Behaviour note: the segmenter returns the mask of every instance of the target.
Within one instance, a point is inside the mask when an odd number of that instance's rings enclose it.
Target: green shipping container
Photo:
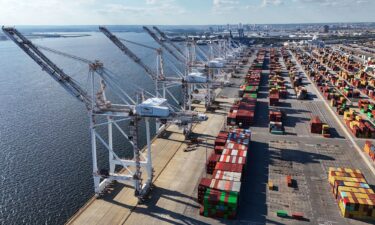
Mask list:
[[[205,193],[204,197],[203,206],[203,215],[205,216],[214,217],[231,218],[235,218],[238,202],[238,193],[236,192],[227,192],[215,190],[208,188]]]
[[[276,213],[278,217],[288,217],[288,215],[287,211],[283,210],[278,210]]]

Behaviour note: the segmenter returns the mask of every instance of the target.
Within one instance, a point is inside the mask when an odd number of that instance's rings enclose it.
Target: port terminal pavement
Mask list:
[[[369,224],[365,222],[343,218],[340,214],[339,209],[330,190],[327,177],[328,173],[328,167],[349,167],[361,169],[369,184],[375,184],[375,178],[357,151],[353,149],[352,144],[338,122],[328,110],[322,99],[320,99],[309,81],[304,77],[304,81],[311,97],[309,100],[297,100],[291,87],[288,75],[284,73],[289,93],[289,97],[281,102],[279,106],[287,115],[284,123],[286,134],[279,136],[270,134],[268,130],[268,78],[269,70],[263,70],[255,117],[255,125],[251,127],[252,135],[245,178],[241,188],[240,201],[237,220],[228,220],[207,218],[199,215],[199,205],[197,201],[197,189],[200,178],[205,176],[205,166],[206,158],[213,150],[213,144],[215,137],[225,122],[226,107],[237,98],[238,88],[243,79],[232,79],[236,84],[232,87],[225,87],[218,96],[226,97],[217,100],[222,102],[222,109],[212,113],[208,113],[209,120],[194,126],[194,132],[203,140],[194,151],[185,152],[187,145],[181,132],[171,125],[166,132],[153,140],[154,186],[150,200],[144,204],[137,204],[137,200],[134,196],[134,190],[126,184],[119,183],[115,184],[110,192],[100,199],[93,198],[70,219],[66,224],[212,224],[347,224]],[[333,137],[328,139],[309,132],[309,122],[312,115],[319,115],[323,122],[327,122],[333,130]],[[276,217],[276,210],[285,210],[289,212],[302,212],[306,220],[298,221],[287,218]],[[291,175],[298,185],[294,188],[287,187],[285,175]],[[274,191],[268,190],[267,184],[270,179],[278,189]],[[248,67],[243,67],[242,78],[247,73]],[[254,58],[249,59],[249,66]]]

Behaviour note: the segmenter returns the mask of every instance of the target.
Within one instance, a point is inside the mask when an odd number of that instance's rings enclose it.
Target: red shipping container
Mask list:
[[[236,164],[226,163],[218,162],[217,164],[216,162],[215,170],[220,170],[234,172],[242,173],[243,171],[243,165],[241,164]]]
[[[248,150],[248,146],[244,144],[237,143],[232,141],[227,141],[227,143],[225,145],[225,149],[229,149],[244,150]]]
[[[222,155],[216,154],[214,153],[216,152],[212,153],[207,162],[206,167],[206,171],[208,174],[212,174],[217,162],[218,162],[221,156]]]
[[[234,156],[247,157],[247,152],[246,150],[242,150],[230,149],[225,148],[224,150],[223,148],[222,155],[230,155]]]
[[[215,140],[215,146],[224,146],[227,140],[227,138],[221,137],[217,137]]]
[[[221,162],[237,164],[243,164],[243,166],[246,162],[246,158],[244,157],[235,156],[227,155],[222,155],[220,156],[218,161]]]
[[[217,170],[215,170],[212,177],[213,179],[224,180],[238,181],[242,181],[242,175],[241,173],[225,171]]]
[[[207,178],[202,178],[199,185],[198,186],[198,201],[199,203],[203,203],[203,201],[204,195],[207,189],[210,185],[211,183],[211,179]]]
[[[222,153],[225,148],[225,146],[215,146],[214,150],[216,154],[220,154],[218,155],[222,154]]]

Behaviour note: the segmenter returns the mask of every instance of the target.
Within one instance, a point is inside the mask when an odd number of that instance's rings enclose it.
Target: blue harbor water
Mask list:
[[[70,95],[11,41],[0,41],[0,219],[0,224],[62,224],[93,195],[90,140],[88,118],[85,106]],[[64,38],[39,38],[33,39],[34,43],[92,60],[100,59],[106,67],[115,73],[122,76],[120,84],[126,91],[131,86],[138,85],[149,91],[153,91],[153,82],[145,74],[142,69],[127,58],[102,34],[94,31],[90,28],[84,31],[70,34],[86,34],[88,36]],[[45,53],[68,73],[85,85],[88,75],[88,66],[73,60],[49,53]],[[122,32],[117,34],[121,37],[150,45],[155,45],[151,38],[137,30],[133,32]],[[131,48],[148,64],[154,69],[156,65],[156,56],[152,51],[132,45]],[[119,154],[123,156],[131,154],[128,144],[124,141],[115,141],[115,147],[120,148]],[[104,148],[99,154],[99,161],[103,164],[108,157]],[[45,28],[37,28],[35,32],[59,32],[59,29]],[[22,32],[30,32],[25,27]],[[141,143],[145,142],[143,135]],[[118,133],[114,133],[115,139]]]

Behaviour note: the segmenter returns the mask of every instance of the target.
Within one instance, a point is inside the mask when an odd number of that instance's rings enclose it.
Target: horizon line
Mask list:
[[[362,23],[375,23],[375,21],[364,21],[360,22],[304,22],[282,23],[244,23],[240,22],[236,23],[214,24],[47,24],[22,24],[4,25],[1,26],[98,26],[102,25],[109,26],[208,26],[229,25],[237,25],[241,23],[243,25],[284,25],[305,24],[333,24]]]

